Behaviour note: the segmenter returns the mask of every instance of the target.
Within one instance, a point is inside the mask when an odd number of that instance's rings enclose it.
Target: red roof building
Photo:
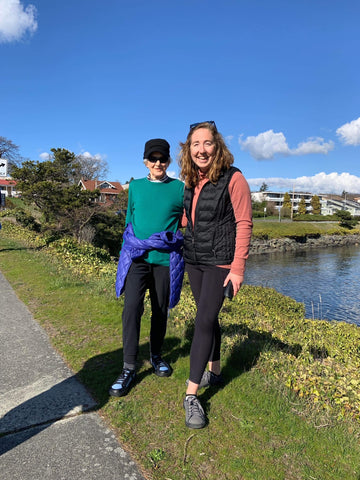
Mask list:
[[[13,180],[0,178],[0,190],[2,194],[5,194],[5,196],[10,197],[17,196],[16,187],[16,181]]]
[[[108,204],[115,202],[120,192],[124,190],[120,183],[121,182],[111,182],[104,180],[105,181],[93,180],[88,180],[80,179],[79,184],[83,190],[93,191],[97,189],[100,190],[100,196],[98,200],[101,203]]]

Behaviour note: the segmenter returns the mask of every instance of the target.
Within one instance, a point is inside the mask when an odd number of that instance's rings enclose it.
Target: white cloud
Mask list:
[[[33,34],[37,29],[36,15],[37,11],[34,5],[28,5],[25,9],[20,0],[0,0],[0,43],[3,43],[21,40],[21,39],[26,33]]]
[[[249,151],[250,155],[259,160],[272,159],[276,154],[289,155],[290,150],[287,144],[285,136],[281,133],[276,133],[272,130],[268,130],[268,131],[261,133],[255,137],[256,136],[251,136],[247,137],[244,141],[240,137],[239,142],[243,150]]]
[[[39,155],[39,158],[40,156],[41,160],[46,161],[50,160],[52,157],[52,155],[46,152],[44,152]]]
[[[343,125],[336,130],[337,135],[339,136],[342,142],[346,145],[351,145],[355,146],[360,145],[360,116],[359,118]]]
[[[256,136],[249,136],[244,140],[240,137],[239,142],[242,149],[249,152],[251,156],[257,160],[266,160],[273,159],[275,155],[291,156],[296,155],[319,154],[326,154],[334,148],[334,144],[332,141],[326,142],[320,137],[310,138],[306,141],[299,144],[297,148],[293,149],[289,148],[285,135],[282,132],[276,133],[271,129]]]
[[[102,162],[106,159],[106,155],[102,155],[98,153],[93,155],[90,152],[86,151],[81,153],[78,155],[86,159],[93,159],[93,160],[98,162]]]
[[[307,177],[305,176],[292,179],[288,178],[275,177],[271,178],[260,178],[246,179],[253,190],[260,187],[265,182],[270,190],[291,191],[295,188],[295,191],[304,191],[314,193],[335,193],[340,194],[344,191],[355,193],[360,193],[360,177],[355,176],[345,172],[341,173],[333,172],[329,174],[321,172],[311,177]]]
[[[334,148],[334,143],[331,141],[325,142],[323,138],[319,137],[310,138],[305,142],[301,142],[296,149],[292,150],[292,154],[295,155],[320,154],[326,154]]]

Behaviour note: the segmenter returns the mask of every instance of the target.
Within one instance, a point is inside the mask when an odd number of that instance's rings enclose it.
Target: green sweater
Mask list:
[[[146,178],[131,181],[129,188],[128,206],[126,220],[126,224],[132,223],[135,236],[142,240],[147,238],[152,234],[167,230],[175,233],[179,227],[179,224],[183,211],[184,184],[177,179],[169,178],[164,182],[157,182],[151,181]],[[157,250],[152,250],[143,257],[148,263],[169,266],[169,253],[165,253]]]

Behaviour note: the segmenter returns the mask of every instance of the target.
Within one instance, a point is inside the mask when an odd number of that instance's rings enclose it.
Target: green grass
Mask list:
[[[22,300],[28,305],[34,316],[47,331],[54,346],[97,400],[99,412],[144,471],[147,478],[157,480],[213,480],[311,480],[360,480],[360,429],[357,403],[360,398],[359,387],[350,383],[358,379],[360,347],[359,329],[351,325],[331,322],[304,320],[304,307],[272,290],[245,286],[234,300],[225,304],[221,315],[223,334],[222,358],[225,387],[201,391],[200,398],[209,419],[208,427],[197,432],[185,428],[182,403],[189,366],[189,354],[195,306],[187,284],[184,285],[181,302],[171,313],[163,355],[175,367],[171,378],[159,378],[152,374],[148,358],[149,306],[147,301],[141,329],[138,382],[127,397],[118,399],[109,397],[107,391],[122,365],[121,324],[122,299],[116,300],[113,291],[113,280],[99,282],[91,278],[77,278],[56,260],[40,249],[33,248],[0,234],[0,268]],[[299,383],[290,385],[291,378]]]
[[[350,230],[339,226],[339,224],[332,222],[326,223],[320,222],[316,223],[312,222],[291,222],[265,221],[261,219],[254,219],[253,238],[262,238],[266,239],[288,237],[292,238],[301,237],[318,237],[322,235],[337,235],[360,234],[360,230],[359,226]]]

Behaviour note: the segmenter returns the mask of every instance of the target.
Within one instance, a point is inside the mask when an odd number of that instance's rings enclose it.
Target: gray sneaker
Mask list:
[[[204,371],[198,389],[204,388],[210,386],[221,386],[224,382],[223,378],[221,374],[217,375],[210,371]],[[189,379],[186,380],[186,385],[188,385],[189,381]]]
[[[196,395],[187,395],[184,400],[183,406],[186,414],[185,423],[188,428],[199,429],[203,428],[206,424],[206,420],[204,411]]]

